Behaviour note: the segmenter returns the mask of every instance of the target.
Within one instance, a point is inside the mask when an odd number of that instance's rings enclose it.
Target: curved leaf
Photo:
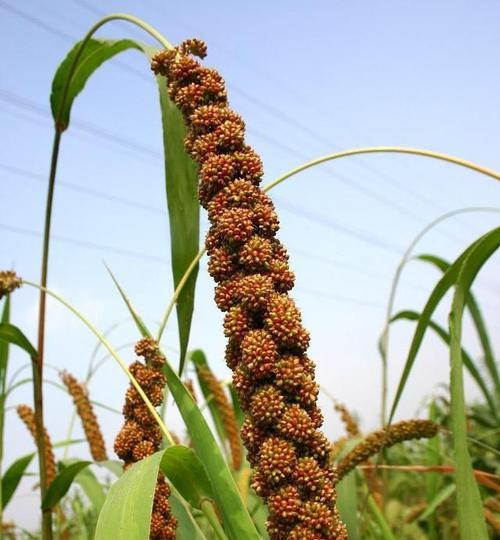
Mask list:
[[[37,357],[37,351],[27,338],[19,328],[9,323],[2,322],[0,325],[0,342],[9,343],[13,344],[18,346],[27,352],[33,359]]]
[[[451,342],[450,351],[451,374],[450,378],[451,400],[451,417],[456,466],[455,473],[458,517],[460,534],[462,538],[473,538],[479,540],[486,540],[488,536],[478,485],[475,480],[467,443],[466,411],[464,391],[461,341],[462,321],[467,297],[471,286],[477,274],[486,262],[500,246],[500,227],[485,235],[477,242],[473,246],[461,267],[457,281],[449,321]]]
[[[500,398],[500,379],[494,353],[491,344],[484,320],[476,300],[472,292],[469,292],[466,299],[466,305],[476,328],[481,345],[483,349],[484,359],[485,364],[493,382],[497,396]],[[450,263],[443,259],[437,256],[427,254],[423,254],[416,258],[433,265],[444,273],[449,267]]]
[[[494,400],[490,393],[482,375],[475,365],[474,361],[466,351],[462,347],[462,355],[464,364],[469,373],[481,390],[485,399],[487,402],[494,417],[499,419],[499,413]],[[405,310],[398,313],[391,318],[391,323],[400,320],[418,321],[421,315],[417,312],[409,310]],[[448,332],[434,321],[430,320],[429,323],[429,327],[434,330],[439,337],[448,345],[450,344],[450,336]]]
[[[177,445],[168,448],[164,451],[162,460],[160,465],[161,469],[184,499],[195,508],[200,509],[201,503],[204,499],[214,499],[212,488],[205,469],[202,463],[193,450],[184,446]]]
[[[57,129],[64,131],[69,126],[71,109],[75,99],[82,90],[90,77],[104,62],[119,53],[129,49],[141,49],[137,43],[128,39],[115,40],[89,39],[81,53],[66,96],[64,96],[64,89],[71,67],[80,48],[81,42],[77,43],[71,50],[60,65],[56,72],[53,80],[50,101],[52,113]]]
[[[76,474],[74,481],[75,483],[79,484],[98,515],[102,508],[106,497],[103,487],[90,468],[86,467]],[[65,467],[67,467],[80,461],[76,459],[67,459],[62,462]]]
[[[430,320],[438,304],[457,279],[460,270],[463,263],[473,248],[481,240],[478,240],[466,249],[448,269],[433,289],[421,314],[415,330],[407,357],[394,399],[388,421],[389,425],[392,421],[397,407],[406,384]]]
[[[8,504],[16,490],[27,468],[31,462],[35,454],[33,453],[23,456],[12,463],[3,476],[1,481],[2,497],[2,503],[4,509]]]
[[[150,519],[152,511],[154,493],[163,452],[158,452],[136,463],[124,472],[122,476],[111,486],[98,519],[95,536],[95,540],[108,540],[112,538],[128,538],[136,540],[145,540],[149,539]]]
[[[81,461],[74,463],[69,466],[62,469],[48,488],[42,501],[42,509],[45,510],[54,508],[57,503],[64,497],[70,488],[76,476],[86,467],[93,463],[89,461]]]

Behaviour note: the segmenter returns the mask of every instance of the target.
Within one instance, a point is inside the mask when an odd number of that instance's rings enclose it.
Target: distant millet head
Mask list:
[[[160,449],[162,438],[161,432],[154,418],[134,386],[130,384],[127,390],[123,410],[125,421],[115,440],[114,447],[115,452],[124,462],[124,468],[151,455]],[[135,353],[145,361],[137,360],[128,367],[130,371],[154,406],[159,406],[163,401],[166,379],[162,370],[165,360],[158,347],[157,342],[150,338],[143,338],[135,344]],[[176,537],[177,521],[171,512],[169,501],[170,488],[161,472],[158,477],[153,503],[153,510],[151,518],[150,540],[174,540]]]
[[[439,426],[431,421],[422,419],[413,419],[411,420],[401,421],[369,434],[366,438],[357,445],[339,462],[337,470],[339,479],[343,478],[346,474],[365,461],[385,448],[388,448],[398,443],[414,439],[435,437],[439,430]]]
[[[78,414],[81,420],[84,432],[89,445],[92,458],[96,461],[103,461],[108,459],[104,440],[95,411],[84,386],[78,382],[76,378],[64,370],[60,375],[62,381],[66,387],[70,395],[73,399]]]
[[[21,286],[22,284],[22,279],[13,271],[0,271],[0,300],[5,296]]]
[[[48,486],[53,482],[56,476],[57,469],[51,439],[46,429],[44,427],[45,466],[46,470],[46,481]],[[16,407],[17,414],[31,434],[36,444],[37,438],[37,429],[34,411],[27,405],[23,404]]]
[[[276,237],[279,221],[272,201],[259,187],[264,172],[259,155],[245,142],[245,124],[239,115],[229,108],[224,80],[215,70],[202,66],[193,56],[206,56],[206,46],[201,40],[191,39],[172,50],[159,52],[152,60],[152,71],[167,77],[169,96],[183,114],[188,130],[185,142],[186,150],[198,164],[200,172],[199,201],[208,212],[210,224],[205,243],[209,257],[209,272],[216,282],[215,301],[225,314],[224,332],[228,340],[225,360],[233,373],[233,384],[246,417],[241,434],[248,451],[248,458],[255,471],[252,486],[269,505],[268,530],[271,540],[331,540],[348,538],[335,507],[334,474],[329,462],[329,442],[318,429],[322,423],[322,416],[316,404],[318,388],[314,378],[314,365],[306,355],[310,336],[302,324],[300,311],[288,293],[294,285],[294,275],[289,269],[287,251]]]

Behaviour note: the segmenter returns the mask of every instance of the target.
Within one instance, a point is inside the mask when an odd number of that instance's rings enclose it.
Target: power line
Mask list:
[[[115,203],[142,210],[158,215],[165,216],[167,212],[158,208],[125,198],[113,195],[100,191],[84,187],[70,182],[66,182],[61,180],[57,180],[58,185],[60,185],[70,190],[78,193],[82,193],[91,197],[102,199]],[[47,182],[47,177],[41,174],[31,172],[17,167],[2,163],[0,163],[0,169],[7,172],[45,183]]]
[[[147,259],[160,264],[169,264],[169,259],[139,252],[118,248],[103,244],[90,242],[70,237],[53,234],[52,238],[57,241],[82,247],[131,257],[138,258],[142,260]],[[314,296],[319,296],[327,300],[331,300],[338,302],[375,307],[378,309],[383,307],[383,306],[367,301],[344,296],[333,293],[325,293],[307,288],[297,287],[296,290],[301,291],[306,294]],[[42,237],[42,233],[34,230],[19,227],[0,223],[0,229],[15,233],[39,238]]]
[[[413,213],[409,210],[371,190],[352,180],[335,173],[335,177],[350,188],[360,192],[368,197],[373,199],[402,213],[406,216],[419,221],[423,221],[423,218]],[[274,111],[274,115],[303,131],[305,130],[309,132],[311,136],[319,140],[330,149],[335,146],[328,140],[323,138],[308,127],[298,122],[284,113],[250,96],[243,91],[232,86],[232,90],[235,90],[248,99],[252,99],[254,103],[258,103],[269,112]],[[45,30],[61,38],[74,40],[77,39],[57,31],[42,21],[18,9],[4,3],[0,1],[0,6],[4,7],[12,13],[21,17]],[[80,128],[88,130],[93,130],[102,137],[102,129],[87,123],[80,122]],[[77,4],[91,11],[95,14],[102,15],[100,11],[93,7],[87,2]],[[265,137],[268,141],[283,149],[285,147],[280,142],[266,135]],[[370,171],[371,167],[363,161],[358,161],[361,166]],[[442,231],[439,233],[455,240],[457,238]],[[291,148],[289,151],[295,158],[299,153]],[[258,137],[263,138],[263,134],[256,131],[252,130]],[[387,180],[386,176],[378,171],[376,172]],[[398,186],[406,191],[400,184],[396,182]],[[428,198],[424,198],[428,204],[429,202]],[[304,159],[308,159],[306,156],[302,155]],[[414,196],[420,196],[418,193]]]
[[[57,241],[90,249],[94,249],[125,256],[137,258],[142,260],[146,259],[156,263],[167,264],[171,261],[166,258],[144,253],[99,243],[92,242],[71,237],[55,234],[51,234],[51,238]],[[1,229],[15,233],[39,238],[43,236],[41,232],[30,229],[0,223],[0,229]]]

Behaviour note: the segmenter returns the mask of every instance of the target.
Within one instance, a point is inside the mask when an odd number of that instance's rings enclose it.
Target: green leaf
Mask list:
[[[383,540],[396,540],[396,539],[391,530],[390,526],[384,516],[381,510],[371,495],[368,495],[367,498],[368,505],[373,515],[376,522],[380,528],[382,535]]]
[[[3,322],[0,325],[0,342],[7,343],[11,343],[18,346],[27,352],[30,356],[33,359],[37,357],[37,351],[33,346],[28,339],[19,328],[9,323]]]
[[[195,508],[200,509],[203,499],[214,499],[212,488],[205,469],[202,463],[193,450],[184,446],[177,445],[166,449],[163,454],[163,458],[160,465],[161,469],[184,499]]]
[[[177,286],[199,249],[199,232],[200,210],[198,199],[198,173],[196,164],[185,151],[184,144],[186,129],[182,115],[176,106],[169,98],[164,77],[158,76],[157,78],[162,116],[166,185],[170,229],[171,253],[174,288]],[[193,311],[194,307],[195,289],[199,265],[196,265],[179,295],[176,306],[180,349],[179,374],[183,371],[188,345]],[[150,48],[145,48],[145,53],[151,55],[155,52]]]
[[[42,509],[45,510],[54,508],[55,506],[69,490],[76,476],[86,467],[93,462],[88,461],[79,461],[62,469],[48,488],[42,501]]]
[[[455,484],[449,484],[439,491],[435,496],[429,503],[427,507],[423,513],[418,516],[418,521],[423,521],[430,518],[441,504],[442,504],[455,492],[456,488]]]
[[[124,472],[122,476],[111,486],[98,519],[95,536],[95,540],[108,540],[112,538],[143,540],[149,539],[150,519],[152,511],[154,493],[163,452],[158,452],[136,463]]]
[[[233,540],[259,540],[259,536],[244,505],[233,477],[217,443],[205,419],[191,395],[169,363],[165,363],[164,369],[167,379],[167,383],[190,435],[195,452],[202,460],[213,488],[215,502],[220,513],[226,534]]]
[[[23,456],[12,463],[3,476],[1,483],[3,508],[5,508],[8,504],[16,490],[27,468],[31,462],[35,454],[33,453]]]
[[[4,398],[6,386],[6,377],[8,361],[9,351],[9,342],[0,340],[0,386],[2,393],[2,398]],[[0,321],[0,324],[9,324],[10,310],[10,295],[7,295],[4,304]],[[3,406],[2,408],[2,415],[3,413]]]
[[[355,471],[352,471],[343,478],[336,486],[337,492],[337,505],[340,516],[347,528],[349,540],[360,540],[357,510],[358,502],[356,480],[356,475]]]
[[[111,472],[117,477],[118,477],[122,476],[123,472],[123,463],[117,460],[103,460],[105,461],[100,461],[96,463],[96,465],[101,466],[107,469]]]
[[[129,298],[124,291],[120,285],[109,267],[105,265],[113,281],[126,305],[139,331],[143,337],[151,337],[147,328],[142,319],[137,312],[133,306]]]
[[[206,538],[184,502],[180,498],[175,489],[172,489],[172,493],[169,500],[172,512],[175,516],[178,522],[177,529],[177,538],[189,540],[206,540]]]
[[[497,395],[500,399],[500,379],[494,353],[491,344],[485,322],[482,316],[480,309],[472,292],[468,292],[466,300],[466,305],[473,321],[483,350],[485,365],[491,377]],[[450,264],[445,260],[436,256],[425,254],[418,257],[421,260],[430,263],[444,273],[449,268]]]
[[[462,355],[464,364],[469,373],[481,390],[485,399],[489,406],[492,413],[495,418],[499,419],[499,413],[493,397],[489,391],[486,383],[480,371],[476,366],[474,361],[466,351],[462,347]],[[391,320],[392,323],[398,320],[405,320],[418,321],[422,315],[414,311],[407,310],[397,313]],[[430,320],[428,324],[430,328],[434,330],[439,337],[448,345],[450,344],[450,336],[448,332],[434,321]]]
[[[103,487],[90,468],[85,467],[74,477],[74,482],[80,485],[80,486],[91,503],[98,516],[102,508],[106,497]],[[62,462],[63,467],[67,467],[80,461],[76,459],[67,459]]]
[[[115,40],[90,39],[81,52],[77,66],[73,73],[67,93],[64,97],[64,88],[71,71],[71,67],[79,52],[82,42],[78,42],[71,50],[56,71],[52,84],[52,90],[50,101],[52,113],[57,129],[64,131],[69,126],[71,109],[75,99],[82,90],[90,77],[104,62],[119,53],[129,49],[141,49],[137,43],[129,39]]]
[[[389,425],[392,421],[401,397],[407,382],[430,320],[438,304],[457,279],[461,266],[470,252],[479,240],[466,249],[448,269],[444,274],[432,291],[422,312],[418,321],[403,370],[392,406],[388,421]]]
[[[455,478],[457,493],[457,503],[459,527],[461,538],[468,539],[486,540],[488,536],[479,489],[474,477],[472,465],[468,449],[467,442],[466,408],[464,391],[461,340],[462,322],[468,293],[477,274],[486,262],[500,246],[500,227],[483,236],[479,241],[475,243],[461,266],[460,272],[456,283],[451,312],[449,318],[449,324],[451,340],[450,353],[451,372],[450,379],[451,405],[451,419],[455,458]]]
[[[236,417],[237,423],[239,428],[241,428],[244,420],[244,414],[241,408],[240,402],[232,383],[228,386],[231,397],[234,412]]]
[[[213,399],[213,395],[205,381],[200,375],[200,368],[210,369],[205,355],[203,351],[198,349],[199,350],[192,351],[189,356],[194,365],[195,365],[198,382],[205,400],[208,400],[207,405],[219,438],[225,449],[225,447],[227,436],[223,421],[218,407]]]

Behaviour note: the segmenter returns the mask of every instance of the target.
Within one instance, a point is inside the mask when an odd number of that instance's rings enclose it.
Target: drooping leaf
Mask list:
[[[136,540],[145,540],[149,539],[150,519],[152,510],[154,493],[163,452],[158,452],[136,463],[128,469],[122,475],[110,488],[98,519],[95,536],[95,540],[108,540],[112,538],[128,538]]]
[[[457,278],[462,265],[467,256],[479,240],[478,240],[464,251],[448,269],[436,285],[430,295],[422,311],[415,329],[410,347],[398,385],[389,416],[388,423],[392,422],[397,407],[407,382],[430,321],[435,310],[441,300],[455,282]]]
[[[459,529],[461,538],[473,538],[479,540],[486,540],[488,536],[478,485],[474,477],[472,465],[467,443],[466,411],[464,390],[461,341],[462,323],[467,297],[473,282],[481,268],[500,246],[500,227],[483,236],[480,240],[475,243],[461,266],[456,283],[449,323],[451,341],[450,354],[451,373],[450,378],[451,408],[452,433],[455,458],[455,475]]]
[[[42,509],[53,509],[55,506],[69,490],[75,478],[84,468],[93,463],[89,461],[79,461],[62,469],[48,488],[42,501]]]
[[[33,346],[28,339],[19,328],[9,323],[2,322],[0,325],[0,342],[6,343],[10,343],[18,346],[27,352],[33,359],[37,357],[37,351]]]
[[[462,356],[464,364],[472,378],[473,378],[483,394],[484,397],[489,406],[493,416],[499,419],[499,412],[494,400],[480,371],[476,366],[474,361],[466,351],[462,347]],[[421,315],[414,311],[407,310],[397,313],[391,320],[392,323],[398,320],[405,320],[418,321]],[[428,325],[448,346],[450,342],[450,336],[448,332],[434,321],[430,320]]]
[[[137,43],[128,39],[115,40],[89,39],[82,50],[80,50],[82,42],[78,42],[69,52],[57,70],[52,83],[52,90],[50,98],[51,109],[55,124],[60,131],[64,131],[69,126],[71,109],[74,101],[94,72],[107,60],[119,53],[129,49],[141,49]],[[71,67],[80,51],[79,58],[66,94],[64,88],[71,71]]]
[[[204,467],[202,463],[193,450],[184,446],[177,445],[168,448],[164,451],[162,460],[160,465],[161,469],[185,500],[195,508],[200,509],[201,503],[204,499],[213,499],[214,497],[211,485]]]
[[[478,304],[473,293],[469,291],[466,300],[466,305],[473,321],[483,350],[484,360],[487,369],[491,377],[494,388],[498,398],[500,399],[500,379],[497,364],[484,319],[482,315]],[[450,265],[450,263],[443,259],[434,255],[424,254],[417,258],[431,264],[442,272],[446,272]]]
[[[102,508],[106,497],[103,487],[95,475],[90,468],[86,467],[77,473],[73,481],[80,486],[89,500],[97,514],[98,515]],[[62,462],[62,466],[67,467],[80,461],[76,459],[67,459]]]
[[[11,464],[3,476],[1,481],[2,497],[2,503],[4,509],[8,504],[16,490],[25,472],[32,460],[35,454],[32,453],[21,457]]]

